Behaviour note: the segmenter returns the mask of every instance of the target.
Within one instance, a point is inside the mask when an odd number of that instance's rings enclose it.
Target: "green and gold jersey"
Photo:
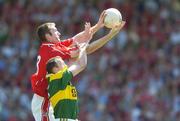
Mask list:
[[[77,95],[76,89],[75,86],[72,85],[70,81],[72,80],[73,76],[71,72],[67,70],[67,67],[64,68],[64,69],[60,71],[55,74],[50,74],[46,76],[48,80],[48,92],[50,101],[54,109],[54,112],[55,118],[62,118],[77,119],[78,108]]]

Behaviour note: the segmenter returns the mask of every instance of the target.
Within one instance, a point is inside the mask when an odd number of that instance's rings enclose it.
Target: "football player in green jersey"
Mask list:
[[[50,101],[53,108],[54,112],[55,119],[57,119],[57,121],[77,121],[78,107],[77,96],[77,92],[75,86],[72,85],[71,82],[74,76],[81,72],[86,66],[87,64],[87,57],[86,50],[87,44],[85,44],[78,47],[80,48],[80,52],[78,57],[72,64],[67,66],[61,58],[62,57],[57,56],[49,60],[46,65],[47,74],[48,86],[48,92]]]

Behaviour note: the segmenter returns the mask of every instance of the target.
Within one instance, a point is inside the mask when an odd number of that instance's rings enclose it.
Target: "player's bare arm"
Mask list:
[[[73,60],[69,60],[72,61],[68,63],[71,63],[67,66],[69,67],[68,70],[72,72],[73,76],[75,76],[83,70],[84,70],[85,66],[86,68],[87,62],[87,57],[86,50],[87,44],[83,45],[82,43],[79,48],[80,50],[80,52],[78,58],[75,60],[71,59]]]
[[[89,42],[92,38],[93,32],[92,34],[91,28],[91,24],[89,22],[85,24],[85,30],[84,30],[88,39],[87,38],[86,43],[90,43]],[[71,58],[75,58],[78,57],[79,53],[79,51],[81,50],[77,49],[73,51],[70,51]],[[74,40],[74,45],[71,46],[77,45],[76,46],[82,45],[84,43],[79,43],[75,41]]]
[[[91,27],[91,30],[93,34],[91,35],[93,35],[100,29],[104,26],[104,20],[106,13],[105,15],[105,11],[103,11],[100,16],[98,21],[96,25],[95,23],[95,25]],[[80,43],[88,41],[89,39],[85,31],[83,31],[79,33],[73,37],[74,41]]]
[[[104,27],[104,19],[106,15],[105,10],[104,10],[101,14],[98,21],[96,25],[92,27],[91,28],[92,33],[94,34],[100,29],[103,27]]]
[[[116,26],[113,28],[111,30],[108,34],[101,38],[89,44],[89,45],[86,50],[87,54],[90,54],[102,47],[108,42],[116,35],[118,34],[121,29],[122,29],[125,24],[125,21],[123,21],[119,24],[121,25]]]
[[[108,34],[101,38],[89,44],[89,45],[86,50],[87,54],[90,54],[94,52],[105,45],[105,44],[111,40],[112,40],[113,36],[114,38],[124,26],[125,25],[125,21],[123,21],[117,26],[116,26],[113,28],[111,30]],[[72,51],[71,53],[71,57],[73,58],[78,56],[79,52],[79,49],[75,50],[77,51]],[[78,45],[78,41],[76,44]],[[87,44],[89,41],[88,39]]]

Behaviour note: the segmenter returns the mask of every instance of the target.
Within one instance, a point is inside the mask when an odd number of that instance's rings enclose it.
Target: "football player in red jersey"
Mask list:
[[[60,35],[61,35],[57,30],[55,23],[47,23],[43,24],[38,27],[37,33],[41,42],[41,46],[40,46],[37,58],[37,71],[31,77],[31,81],[32,87],[34,94],[32,101],[32,112],[34,117],[36,121],[52,121],[54,120],[53,113],[51,110],[50,112],[47,88],[48,84],[46,78],[45,79],[46,71],[46,64],[49,59],[56,56],[59,56],[64,60],[72,58],[77,57],[79,53],[79,50],[76,45],[78,43],[89,42],[89,40],[91,40],[94,33],[104,26],[103,19],[104,21],[105,13],[103,12],[100,17],[98,22],[95,26],[91,27],[89,23],[85,23],[85,30],[82,32],[69,39],[61,41],[60,39]],[[87,53],[91,53],[101,47],[106,43],[114,36],[115,36],[124,25],[124,23],[122,23],[121,27],[115,31],[111,31],[109,34],[98,40],[94,42],[87,47]]]

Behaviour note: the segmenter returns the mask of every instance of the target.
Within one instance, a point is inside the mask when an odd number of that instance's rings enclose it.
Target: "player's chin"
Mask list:
[[[56,37],[56,39],[58,42],[61,41],[59,37]]]

